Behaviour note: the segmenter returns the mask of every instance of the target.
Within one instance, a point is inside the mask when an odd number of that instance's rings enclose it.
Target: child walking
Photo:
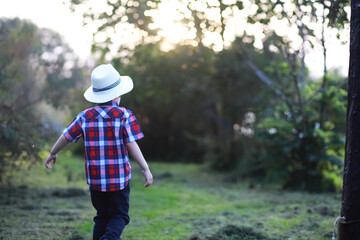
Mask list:
[[[144,136],[134,115],[130,110],[119,106],[121,96],[129,92],[133,89],[133,82],[131,78],[127,76],[121,76],[115,68],[110,64],[102,64],[94,69],[91,75],[91,79],[92,85],[85,91],[84,96],[86,100],[97,105],[79,113],[73,121],[64,129],[63,133],[54,145],[50,153],[45,162],[46,168],[51,169],[51,161],[54,166],[57,160],[57,153],[62,149],[70,142],[76,142],[82,136],[84,140],[85,150],[85,167],[86,179],[90,189],[92,203],[97,212],[94,218],[93,240],[105,240],[120,239],[123,230],[130,220],[128,213],[129,209],[129,201],[131,172],[131,168],[128,155],[128,151],[142,169],[146,182],[144,188],[149,186],[153,183],[153,178],[148,165],[136,141]]]

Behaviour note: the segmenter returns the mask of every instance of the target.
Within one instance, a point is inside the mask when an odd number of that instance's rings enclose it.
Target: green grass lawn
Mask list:
[[[313,194],[297,192],[287,192],[278,190],[274,187],[264,187],[258,186],[249,190],[247,183],[227,183],[225,175],[208,171],[204,166],[192,164],[177,164],[159,163],[148,161],[154,176],[154,184],[149,188],[143,188],[144,179],[136,163],[132,163],[133,169],[131,186],[130,211],[131,222],[126,228],[122,236],[122,240],[177,240],[182,239],[200,240],[207,239],[222,240],[214,235],[226,226],[233,225],[240,227],[248,227],[261,234],[272,239],[331,239],[333,224],[340,210],[341,200],[340,194]],[[74,157],[69,154],[63,154],[52,170],[46,170],[41,163],[26,171],[17,172],[12,174],[11,185],[0,189],[0,239],[91,239],[93,223],[92,218],[95,213],[91,205],[88,188],[85,182],[83,158]],[[243,239],[234,237],[224,239]]]

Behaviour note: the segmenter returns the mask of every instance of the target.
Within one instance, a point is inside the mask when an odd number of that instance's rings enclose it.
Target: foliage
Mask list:
[[[165,158],[177,158],[181,157],[186,158],[194,154],[192,159],[196,159],[199,156],[197,148],[192,141],[189,142],[188,134],[195,135],[203,134],[207,124],[207,120],[204,114],[202,107],[208,98],[206,97],[208,88],[211,83],[211,76],[214,70],[213,67],[214,56],[212,51],[206,48],[198,49],[191,46],[183,46],[166,53],[160,50],[159,44],[149,44],[136,47],[134,54],[128,65],[124,66],[126,74],[133,76],[135,87],[132,94],[124,97],[124,101],[129,101],[129,107],[135,110],[145,133],[152,137],[143,139],[144,149],[150,156]],[[157,142],[160,144],[151,144]]]
[[[266,56],[255,49],[248,43],[252,41],[252,37],[245,37],[243,38],[237,38],[229,49],[219,52],[216,56],[214,67],[217,70],[212,78],[212,82],[207,92],[209,91],[207,115],[211,121],[206,137],[207,139],[207,145],[204,149],[209,159],[206,159],[213,167],[219,170],[228,170],[233,168],[244,157],[245,151],[244,147],[248,144],[248,138],[251,134],[251,130],[248,126],[254,120],[253,116],[257,115],[259,110],[259,106],[265,104],[266,99],[260,94],[264,86],[261,82],[257,80],[255,75],[247,66],[246,62],[238,56],[238,51],[245,49],[261,67],[266,61]]]
[[[190,32],[195,30],[195,36],[192,42],[194,45],[205,46],[212,48],[215,47],[219,50],[218,42],[221,42],[220,50],[225,46],[225,31],[229,28],[227,28],[229,21],[235,17],[233,16],[244,8],[243,2],[238,0],[232,1],[228,1],[216,0],[212,1],[196,0],[186,0],[181,2],[176,8],[177,12],[183,17],[179,22]],[[209,34],[213,35],[210,39],[205,36]]]
[[[45,115],[39,107],[41,103],[45,101],[54,107],[63,108],[71,97],[71,90],[80,85],[81,79],[74,79],[73,73],[80,69],[69,67],[69,63],[76,65],[74,55],[67,45],[63,43],[59,35],[49,30],[39,29],[32,23],[15,19],[0,19],[0,124],[0,182],[5,170],[12,167],[17,167],[38,158],[38,153],[46,137],[54,133],[53,125],[45,121]]]
[[[324,33],[326,28],[341,28],[348,23],[348,17],[344,8],[350,4],[344,0],[336,3],[329,1],[298,1],[289,2],[256,0],[256,13],[247,20],[253,24],[261,24],[266,36],[263,40],[263,50],[271,60],[263,71],[252,67],[254,71],[260,72],[259,77],[269,85],[278,97],[271,99],[270,103],[258,117],[259,121],[255,128],[256,136],[263,151],[259,151],[254,155],[256,160],[252,163],[255,169],[263,168],[268,175],[275,176],[283,180],[284,187],[310,190],[311,191],[334,190],[334,177],[329,178],[329,173],[339,173],[342,165],[344,142],[344,132],[340,126],[345,126],[346,91],[343,83],[330,78],[326,64],[326,37]],[[308,74],[305,64],[305,57],[310,49],[320,43],[322,47],[324,66],[324,76],[316,82],[308,78]],[[289,30],[295,27],[301,44],[296,44],[291,37],[281,36],[271,27],[271,22],[281,21]],[[333,90],[341,87],[340,91]]]
[[[282,1],[272,1],[256,0],[254,2],[257,7],[255,17],[254,19],[249,19],[253,22],[259,22],[266,25],[270,22],[271,16],[279,19],[283,19],[292,24],[296,24],[299,28],[299,31],[304,31],[304,34],[310,36],[314,34],[313,25],[310,24],[311,22],[324,21],[331,27],[342,27],[349,22],[348,13],[345,8],[351,4],[348,1],[342,0],[336,2],[328,0],[323,1],[315,0],[306,1],[304,0],[298,0],[290,2]],[[305,21],[298,22],[302,17]]]
[[[165,159],[185,159],[193,161],[207,161],[213,167],[219,170],[231,168],[242,155],[241,137],[235,135],[234,124],[243,125],[246,114],[255,112],[256,102],[263,100],[261,96],[256,94],[261,88],[261,82],[255,81],[253,73],[247,69],[232,49],[215,54],[211,49],[204,47],[197,48],[190,45],[184,45],[168,52],[160,51],[160,44],[145,44],[136,47],[129,63],[121,65],[121,61],[114,60],[119,69],[123,69],[124,74],[133,76],[135,87],[132,93],[122,99],[123,103],[134,109],[144,131],[150,137],[140,141],[147,156]],[[234,47],[252,48],[246,44],[242,45],[242,38],[234,43]],[[255,50],[253,55],[258,55]],[[156,141],[160,144],[152,144]]]
[[[80,7],[85,7],[84,18],[83,20],[84,24],[95,23],[99,26],[94,34],[94,39],[92,47],[92,51],[99,54],[99,59],[103,61],[115,56],[121,56],[125,59],[130,51],[131,53],[135,46],[144,43],[154,43],[161,40],[159,34],[160,28],[154,26],[154,17],[158,12],[159,6],[167,2],[162,0],[141,1],[127,0],[107,0],[103,2],[103,7],[98,9],[92,8],[88,0],[68,0],[67,2],[73,11],[79,11]],[[236,13],[243,9],[243,2],[238,0],[232,2],[219,0],[210,1],[199,0],[172,2],[172,12],[180,17],[173,24],[181,25],[186,33],[193,39],[181,38],[180,43],[186,45],[214,47],[222,49],[225,45],[225,31],[228,29],[227,24],[234,19]],[[123,39],[132,39],[129,41],[125,41],[119,44],[119,36]],[[204,37],[209,34],[214,36],[212,40]],[[216,43],[221,42],[220,46]]]
[[[109,53],[119,53],[128,52],[128,48],[132,48],[133,44],[137,45],[144,41],[145,37],[150,38],[156,36],[158,29],[153,29],[149,26],[153,23],[152,17],[147,14],[150,11],[157,8],[160,0],[154,0],[150,1],[144,0],[137,1],[131,0],[124,1],[120,0],[113,1],[109,0],[104,1],[103,9],[99,10],[90,6],[92,5],[87,5],[88,1],[86,0],[69,0],[70,7],[73,11],[77,10],[79,6],[85,6],[86,10],[83,14],[84,20],[84,24],[95,23],[98,25],[97,31],[94,32],[93,36],[92,53],[98,53],[99,61],[104,61]],[[117,45],[118,41],[113,40],[119,38],[119,34],[123,38],[131,38],[131,44],[124,43],[121,45]],[[116,47],[115,51],[112,50]]]
[[[293,120],[291,120],[292,116],[288,108],[285,104],[279,104],[265,112],[262,121],[258,122],[256,130],[256,137],[261,140],[264,148],[263,151],[257,153],[256,157],[261,161],[265,163],[264,167],[267,171],[268,175],[282,180],[284,188],[295,188],[312,191],[320,191],[339,190],[341,186],[334,186],[334,179],[327,178],[327,173],[334,172],[339,173],[343,164],[344,146],[344,132],[346,109],[346,90],[344,84],[344,79],[330,79],[328,87],[323,95],[318,92],[319,86],[319,82],[311,82],[306,89],[306,94],[309,98],[304,109],[304,116],[298,116]],[[321,103],[327,107],[325,123],[321,127],[320,122],[320,115],[318,110]],[[302,128],[305,124],[306,129]]]

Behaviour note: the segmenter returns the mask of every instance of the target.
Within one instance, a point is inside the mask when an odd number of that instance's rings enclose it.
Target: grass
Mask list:
[[[131,223],[126,227],[122,236],[122,240],[199,240],[212,239],[217,240],[226,239],[230,240],[241,239],[286,239],[291,240],[314,239],[319,240],[331,238],[333,223],[340,211],[341,198],[340,194],[312,194],[300,192],[286,192],[264,184],[250,189],[247,183],[229,183],[224,180],[227,176],[209,171],[204,166],[193,164],[174,164],[158,163],[149,161],[154,177],[154,184],[149,188],[143,188],[144,181],[140,169],[134,164],[131,184],[130,211]],[[88,188],[85,182],[83,158],[75,157],[64,153],[52,170],[46,170],[40,163],[29,170],[11,173],[11,186],[3,187],[0,192],[0,239],[91,239],[93,223],[92,218],[95,213],[91,205]],[[247,231],[255,237],[245,238],[242,231]],[[234,231],[230,237],[229,232]]]

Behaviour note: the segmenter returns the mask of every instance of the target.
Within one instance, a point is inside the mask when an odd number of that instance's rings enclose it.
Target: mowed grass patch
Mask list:
[[[336,218],[340,208],[341,198],[340,194],[312,194],[300,192],[287,192],[276,189],[272,189],[267,186],[265,190],[260,188],[256,189],[248,189],[246,183],[225,183],[226,175],[207,170],[204,166],[194,165],[151,163],[154,175],[154,184],[151,188],[141,190],[143,182],[140,174],[135,174],[132,187],[140,190],[132,191],[132,207],[131,212],[133,217],[132,222],[125,230],[123,239],[188,239],[195,235],[209,237],[222,228],[232,224],[251,228],[265,235],[279,239],[329,239],[332,234],[333,223]],[[146,238],[136,238],[139,236],[146,236]],[[134,172],[138,171],[135,166]]]
[[[331,239],[333,223],[337,216],[340,209],[341,199],[340,194],[313,194],[298,192],[287,192],[267,186],[266,189],[259,187],[250,190],[247,183],[230,183],[225,181],[226,175],[210,171],[205,166],[194,164],[184,164],[154,163],[150,159],[149,163],[154,176],[154,184],[148,188],[142,187],[145,182],[139,167],[133,162],[130,203],[130,211],[131,223],[126,227],[122,236],[122,240],[161,240],[196,239],[201,240],[216,239],[227,229],[235,229],[236,235],[241,236],[240,230],[245,229],[256,232],[257,236],[265,236],[271,239]],[[12,174],[12,187],[3,188],[0,194],[0,206],[1,216],[6,216],[0,220],[0,239],[91,239],[93,223],[92,219],[95,213],[90,201],[89,191],[85,181],[84,170],[84,161],[82,157],[74,157],[68,154],[63,154],[52,170],[46,170],[41,163],[25,172]],[[231,237],[224,234],[222,239],[237,239],[235,235]]]
[[[54,167],[50,170],[45,169],[43,163],[35,163],[30,169],[19,171],[15,171],[11,173],[10,184],[1,188],[0,195],[0,213],[2,217],[0,221],[0,239],[91,239],[91,234],[83,226],[92,221],[94,211],[91,205],[88,187],[85,181],[84,172],[84,160],[80,158],[71,156],[68,152],[59,157],[58,161]]]

